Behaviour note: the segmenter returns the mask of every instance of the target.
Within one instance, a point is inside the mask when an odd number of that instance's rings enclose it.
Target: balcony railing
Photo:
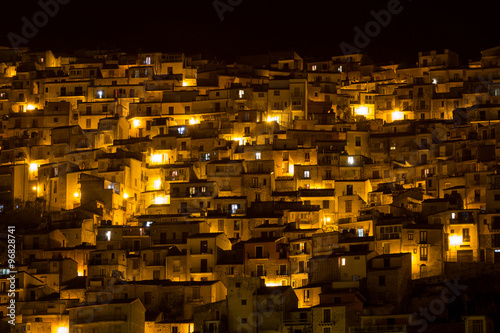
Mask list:
[[[118,260],[116,259],[92,259],[87,263],[90,265],[118,265],[120,264]]]
[[[407,328],[406,325],[383,325],[385,326],[380,325],[380,326],[358,327],[350,327],[349,332],[355,333],[367,332],[365,333],[372,332],[407,332]]]
[[[290,276],[291,274],[291,272],[289,271],[285,271],[277,270],[276,273],[277,276]]]
[[[382,234],[379,234],[378,240],[387,240],[396,239],[400,239],[401,237],[400,233],[386,233]]]
[[[268,259],[269,257],[269,253],[263,253],[260,255],[259,255],[248,253],[247,256],[248,259]]]
[[[165,262],[163,262],[158,260],[154,261],[152,261],[146,262],[146,266],[165,266]]]
[[[187,302],[190,303],[194,302],[198,303],[199,302],[203,302],[203,297],[199,296],[197,297],[187,297]]]
[[[290,254],[290,256],[301,255],[306,254],[306,255],[310,254],[309,251],[308,251],[304,249],[300,250],[290,250],[289,256]]]
[[[213,249],[203,249],[205,250],[199,249],[190,249],[190,254],[193,255],[204,255],[213,254]]]
[[[251,275],[252,277],[267,276],[267,271],[257,272],[258,271],[254,271],[250,273],[252,274]]]
[[[75,324],[81,324],[97,322],[104,322],[123,321],[127,321],[128,319],[127,315],[115,315],[103,316],[97,315],[95,316],[91,316],[84,318],[77,318],[73,320],[74,325]]]
[[[190,268],[190,273],[194,274],[201,273],[212,273],[213,271],[213,269],[211,267],[204,269],[198,267],[196,268]]]

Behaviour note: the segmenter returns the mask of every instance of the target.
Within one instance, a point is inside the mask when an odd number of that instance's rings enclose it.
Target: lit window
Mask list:
[[[341,258],[341,265],[344,266],[345,266],[346,262],[346,259],[345,258]]]
[[[101,99],[104,98],[104,91],[102,90],[98,90],[97,93],[97,98]]]
[[[304,178],[310,178],[310,171],[309,170],[305,170],[304,173]]]
[[[432,84],[437,84],[438,82],[438,80],[434,78],[433,80],[432,78]]]
[[[111,239],[111,231],[107,231],[106,233],[106,237],[109,242]]]
[[[338,69],[339,72],[342,72],[343,70],[343,66],[339,66]]]
[[[312,71],[316,71],[317,69],[317,65],[312,65]]]
[[[451,218],[454,219],[455,219],[456,215],[457,214],[453,212],[452,214],[451,212]]]
[[[364,230],[361,228],[357,230],[358,232],[358,237],[364,237]]]
[[[145,64],[146,64],[150,65],[151,63],[151,57],[146,57]]]
[[[261,158],[261,153],[259,152],[258,151],[255,155],[256,160],[260,160]]]
[[[239,98],[243,98],[244,96],[244,90],[239,90]]]
[[[182,135],[183,134],[185,133],[185,127],[179,127],[178,129],[178,133]]]
[[[350,156],[348,158],[348,164],[352,165],[353,163],[354,165],[354,157]]]
[[[203,186],[205,187],[201,187],[201,191],[202,193],[206,193],[207,189],[207,187]]]
[[[189,190],[190,195],[194,195],[196,192],[196,188],[194,187],[190,187]]]

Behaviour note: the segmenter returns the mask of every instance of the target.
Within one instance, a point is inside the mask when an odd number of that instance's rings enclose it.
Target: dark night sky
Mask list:
[[[225,13],[225,19],[221,22],[213,6],[213,0],[188,0],[138,1],[132,6],[130,2],[109,0],[72,0],[66,5],[61,5],[58,13],[26,45],[35,50],[69,51],[82,48],[121,49],[127,51],[151,51],[201,53],[231,60],[238,55],[294,49],[302,56],[325,57],[342,54],[339,44],[343,41],[353,45],[354,29],[357,25],[364,30],[364,25],[373,19],[369,11],[387,8],[388,0],[359,1],[311,0],[244,0],[230,12]],[[414,0],[401,0],[402,12],[392,17],[390,24],[374,37],[364,49],[374,60],[382,62],[395,61],[416,61],[417,51],[449,48],[459,53],[463,59],[479,58],[481,49],[500,45],[498,17],[498,1],[487,0],[465,1]],[[8,32],[21,33],[23,15],[30,19],[40,8],[36,1],[19,0],[9,1],[4,0],[0,25],[0,45],[10,46],[7,36]]]

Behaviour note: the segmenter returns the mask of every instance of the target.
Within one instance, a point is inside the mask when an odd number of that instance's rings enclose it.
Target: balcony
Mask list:
[[[277,270],[276,272],[276,276],[280,277],[284,277],[287,276],[287,277],[291,275],[291,272],[289,271],[285,271]]]
[[[96,316],[91,316],[84,318],[77,318],[71,321],[75,324],[80,325],[78,324],[83,324],[99,322],[112,322],[123,321],[127,321],[128,319],[127,315],[116,315],[102,316],[97,314]]]
[[[253,271],[252,273],[251,271],[251,276],[254,277],[261,277],[265,276],[263,277],[267,276],[267,271],[257,272],[258,271]]]
[[[119,261],[116,259],[92,259],[87,263],[90,265],[120,265]]]
[[[269,253],[264,253],[260,255],[253,254],[251,253],[247,253],[247,258],[250,259],[269,259]]]
[[[203,303],[204,301],[203,302],[203,297],[199,296],[197,297],[187,297],[186,301],[188,302],[186,303]]]
[[[210,268],[202,268],[198,267],[196,268],[190,268],[190,272],[191,274],[195,274],[212,273],[213,272],[213,268],[209,267]]]
[[[205,250],[199,249],[190,249],[190,254],[193,255],[209,255],[213,254],[213,249],[203,249]]]
[[[283,321],[286,327],[287,326],[294,326],[307,325],[311,325],[311,320],[307,319],[302,319],[296,318],[298,319],[284,319]]]
[[[386,233],[382,234],[379,234],[378,239],[381,240],[385,240],[400,239],[401,237],[400,233]]]
[[[80,96],[84,96],[84,92],[82,91],[78,92],[57,92],[57,97],[71,97]]]
[[[369,332],[407,332],[407,328],[406,325],[383,325],[385,326],[380,325],[380,326],[358,327],[351,327],[349,332],[354,333],[354,332],[358,333],[364,332],[368,333]]]
[[[153,245],[162,245],[179,244],[186,244],[188,240],[184,239],[153,239],[152,241]]]
[[[292,272],[291,271],[292,275],[306,274],[310,273],[310,269],[308,267],[303,267],[305,268],[301,270],[299,269],[296,270]]]
[[[306,249],[303,249],[299,250],[290,250],[289,255],[291,256],[304,255],[308,255],[310,254],[309,251],[305,250]]]
[[[206,192],[198,192],[193,194],[187,193],[173,193],[171,194],[171,198],[200,198],[207,197],[205,198],[212,197],[212,192],[210,191]]]
[[[146,266],[148,267],[155,266],[165,266],[165,262],[162,262],[158,260],[154,261],[152,261],[146,262]]]

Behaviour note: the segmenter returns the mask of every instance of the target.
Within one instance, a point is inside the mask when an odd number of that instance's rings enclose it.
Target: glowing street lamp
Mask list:
[[[355,109],[355,113],[358,115],[368,115],[369,111],[368,107],[364,106],[360,106],[356,108]]]
[[[393,121],[400,120],[404,119],[404,114],[401,112],[397,110],[395,110],[392,114],[392,119]]]
[[[455,246],[461,245],[463,243],[463,239],[462,235],[452,235],[450,236],[449,237],[449,241],[450,245]]]
[[[29,166],[29,171],[33,173],[37,171],[38,169],[38,164],[36,163],[31,163]]]

